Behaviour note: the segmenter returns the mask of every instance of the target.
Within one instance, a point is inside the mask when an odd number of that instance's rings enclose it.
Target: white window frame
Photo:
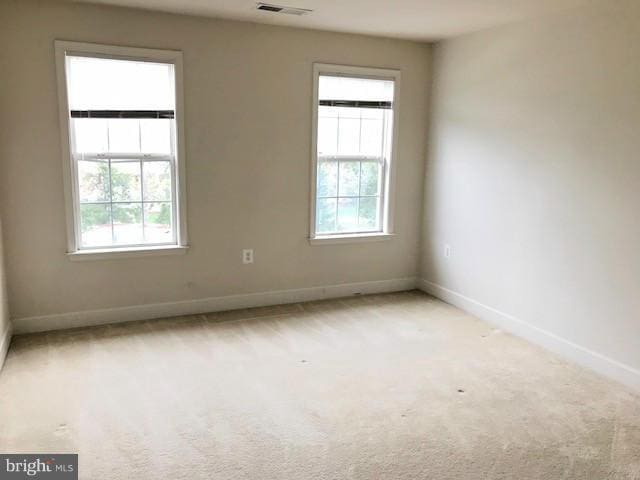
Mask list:
[[[67,238],[67,253],[72,260],[104,259],[137,256],[183,254],[188,248],[186,216],[186,173],[184,145],[183,84],[183,60],[181,51],[128,47],[54,40],[58,93],[61,144],[63,167]],[[73,55],[172,64],[174,68],[175,82],[175,138],[177,142],[173,172],[174,180],[172,184],[175,238],[175,243],[164,245],[116,246],[100,249],[80,249],[80,224],[77,167],[72,155],[70,120],[70,113],[67,95],[66,55]]]
[[[312,245],[335,244],[387,240],[394,236],[395,183],[395,176],[398,154],[397,142],[399,127],[399,106],[401,74],[400,70],[319,63],[313,63],[313,84],[312,127],[310,205],[310,231],[309,240]],[[332,234],[328,235],[316,234],[316,196],[318,157],[317,152],[318,108],[319,100],[319,79],[320,75],[325,75],[394,81],[393,116],[393,127],[391,137],[391,155],[383,164],[383,185],[380,193],[382,205],[381,214],[381,222],[382,230],[378,232]]]

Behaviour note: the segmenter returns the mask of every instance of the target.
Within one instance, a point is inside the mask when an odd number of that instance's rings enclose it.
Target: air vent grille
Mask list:
[[[294,7],[276,5],[264,3],[258,3],[256,8],[259,10],[276,13],[301,16],[312,12],[313,10]]]
[[[280,12],[284,9],[281,7],[265,4],[258,4],[257,9],[260,10],[268,11],[273,12]]]

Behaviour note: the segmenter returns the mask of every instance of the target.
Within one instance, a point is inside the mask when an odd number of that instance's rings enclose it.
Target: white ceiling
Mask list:
[[[458,35],[585,4],[589,0],[261,0],[267,3],[312,9],[313,13],[300,17],[273,13],[256,10],[256,0],[74,0],[79,2],[108,4],[196,15],[316,29],[368,34],[425,41],[435,40]]]

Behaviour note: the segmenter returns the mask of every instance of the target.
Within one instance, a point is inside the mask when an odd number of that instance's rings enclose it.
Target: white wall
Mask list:
[[[566,353],[573,349],[574,358],[605,364],[625,371],[640,386],[640,161],[640,2],[619,0],[599,2],[586,8],[469,35],[438,44],[434,52],[430,159],[427,165],[422,273],[432,291],[488,316],[501,316],[505,323],[523,321],[528,325],[513,326],[532,337],[539,334]],[[452,246],[452,257],[443,258],[444,243]]]
[[[70,312],[305,287],[415,277],[418,269],[420,216],[424,165],[430,47],[423,44],[361,36],[302,30],[98,6],[31,0],[4,0],[0,6],[0,66],[2,86],[0,128],[0,201],[5,227],[10,306],[16,329],[20,330],[21,318]],[[65,226],[53,39],[183,50],[184,56],[189,253],[183,256],[71,263],[65,255]],[[401,69],[402,80],[397,178],[396,237],[389,241],[367,244],[312,246],[308,244],[312,66],[315,61]],[[241,265],[241,249],[254,247],[256,262],[250,266]]]

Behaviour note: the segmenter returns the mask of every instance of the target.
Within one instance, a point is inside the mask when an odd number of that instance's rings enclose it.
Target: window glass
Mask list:
[[[393,115],[394,81],[369,78],[351,77],[320,74],[318,81],[317,162],[316,205],[316,233],[323,235],[354,233],[381,232],[383,227],[384,176],[390,159]]]
[[[175,146],[175,116],[174,65],[161,63],[67,55],[66,64],[72,158],[76,175],[77,230],[80,249],[172,244],[176,243],[174,184]]]

